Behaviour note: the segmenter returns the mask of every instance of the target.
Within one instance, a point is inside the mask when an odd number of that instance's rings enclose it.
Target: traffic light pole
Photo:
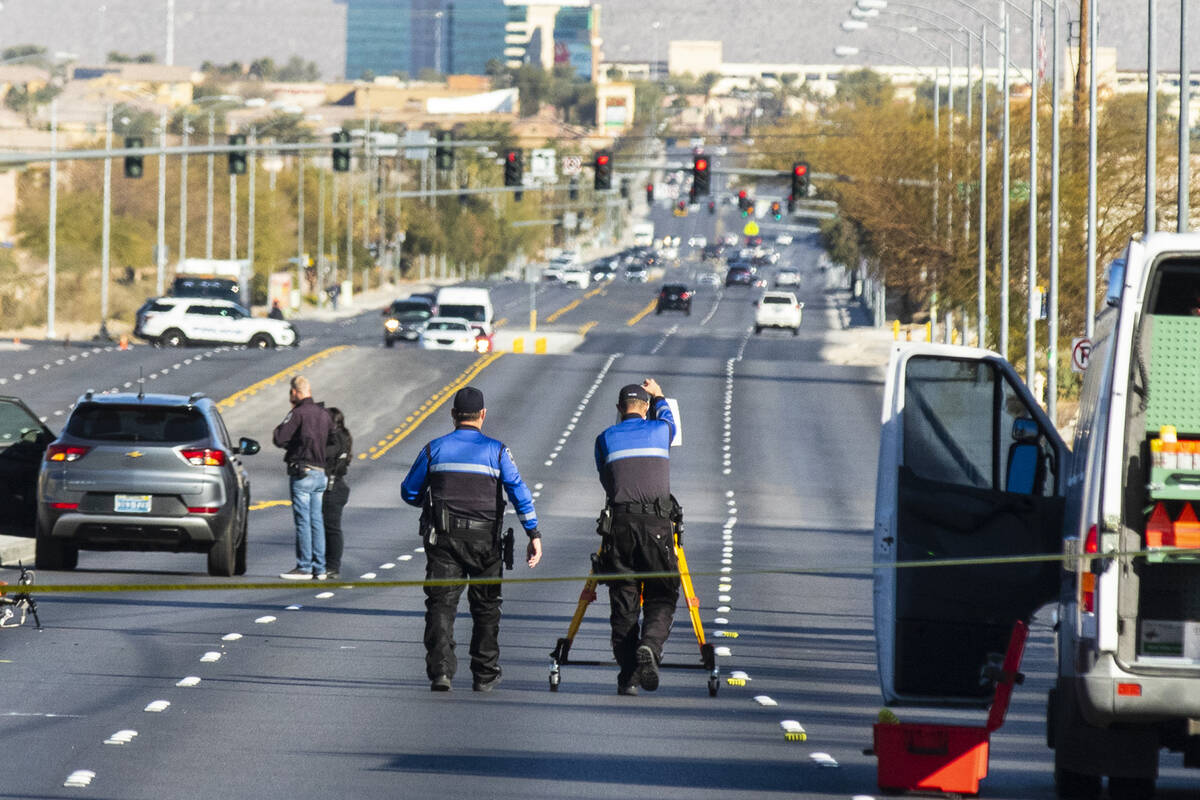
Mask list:
[[[206,225],[206,259],[212,260],[213,256],[213,237],[214,191],[214,154],[210,149],[207,159],[207,202]],[[211,149],[214,145],[214,113],[210,111],[208,115],[208,145]]]
[[[256,161],[256,151],[250,150],[248,157],[249,178],[248,183],[248,213],[247,256],[252,272],[255,253],[255,199],[256,183],[255,179]],[[251,128],[250,139],[252,143],[256,140],[256,128]],[[249,298],[244,298],[248,307],[250,301]]]
[[[297,161],[297,228],[296,289],[299,294],[303,295],[303,277],[307,262],[304,256],[304,216],[305,212],[304,193],[304,154],[298,154]]]
[[[109,307],[110,240],[111,220],[111,181],[112,159],[105,159],[103,172],[104,178],[102,220],[101,275],[100,295],[101,303],[100,338],[108,338],[106,324]],[[106,149],[111,150],[113,130],[113,107],[110,102],[106,111]]]
[[[166,264],[165,227],[166,181],[166,141],[167,113],[165,107],[160,112],[159,130],[160,146],[158,184],[158,196],[156,250],[156,296],[163,296],[165,289],[165,268]]]
[[[56,265],[57,207],[57,160],[51,164],[49,172],[49,210],[47,296],[47,338],[55,338]],[[57,151],[57,99],[51,100],[51,151]]]
[[[237,178],[236,174],[229,174],[229,256],[230,260],[236,260],[237,254]]]

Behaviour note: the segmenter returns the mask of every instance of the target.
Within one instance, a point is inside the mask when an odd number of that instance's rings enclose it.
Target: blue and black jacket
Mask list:
[[[667,401],[661,397],[652,399],[650,415],[645,420],[634,414],[625,414],[620,422],[604,430],[597,438],[595,444],[595,463],[609,502],[615,504],[631,503],[652,504],[657,500],[663,508],[670,508],[669,455],[670,443],[675,434],[676,424]]]
[[[419,453],[402,484],[401,491],[402,499],[409,505],[422,506],[427,489],[431,500],[443,504],[452,516],[480,522],[499,523],[504,507],[501,486],[516,510],[519,519],[527,534],[535,535],[538,525],[532,495],[519,473],[508,448],[498,440],[486,436],[472,426],[461,426],[451,433],[433,440]]]

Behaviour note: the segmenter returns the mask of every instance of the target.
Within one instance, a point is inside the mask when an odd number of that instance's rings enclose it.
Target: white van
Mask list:
[[[1068,449],[1011,365],[995,352],[947,345],[901,344],[893,350],[885,389],[876,504],[874,595],[878,663],[884,699],[895,705],[985,705],[992,691],[982,672],[1003,652],[1013,623],[1057,599],[1057,678],[1047,703],[1047,741],[1055,751],[1055,786],[1060,797],[1098,797],[1104,775],[1112,798],[1151,797],[1162,749],[1183,753],[1184,766],[1200,767],[1200,523],[1200,398],[1200,234],[1155,233],[1131,244],[1110,270],[1106,306],[1097,316],[1072,449]],[[945,559],[988,559],[989,563],[911,569],[891,565]]]
[[[493,332],[493,310],[489,289],[477,287],[460,287],[456,286],[438,289],[436,303],[437,315],[443,317],[457,317],[467,319],[475,329],[489,338]]]

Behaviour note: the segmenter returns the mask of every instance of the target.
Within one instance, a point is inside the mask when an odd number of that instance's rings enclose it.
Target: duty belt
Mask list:
[[[658,500],[648,503],[613,503],[611,507],[614,513],[633,515],[652,516],[663,518],[669,517],[669,508],[664,507],[662,503]]]
[[[469,532],[492,533],[496,527],[496,523],[487,521],[474,520],[466,518],[451,516],[448,533],[463,532]]]

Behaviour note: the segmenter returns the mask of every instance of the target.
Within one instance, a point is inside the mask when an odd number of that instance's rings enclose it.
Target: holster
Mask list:
[[[514,533],[512,528],[509,528],[502,539],[504,568],[510,571],[514,569]]]
[[[613,521],[613,510],[611,504],[606,504],[602,510],[597,520],[597,524],[596,533],[602,537],[606,537],[611,534]]]
[[[682,546],[684,531],[684,525],[683,508],[673,494],[670,495],[671,507],[669,514],[669,518],[672,522],[677,544]]]

